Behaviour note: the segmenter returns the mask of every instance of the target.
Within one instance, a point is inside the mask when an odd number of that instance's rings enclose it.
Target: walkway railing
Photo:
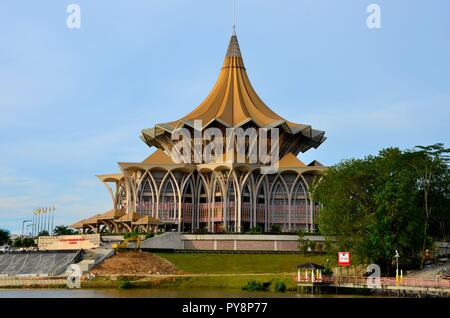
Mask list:
[[[396,279],[395,277],[378,277],[380,278],[372,277],[350,276],[335,276],[315,275],[313,279],[312,274],[307,277],[304,273],[298,280],[298,275],[295,275],[294,280],[299,283],[318,283],[340,285],[352,285],[364,287],[376,287],[380,288],[393,287],[402,287],[400,286],[411,287],[436,288],[450,288],[450,280],[441,278],[439,277],[435,279],[429,279],[400,277]]]

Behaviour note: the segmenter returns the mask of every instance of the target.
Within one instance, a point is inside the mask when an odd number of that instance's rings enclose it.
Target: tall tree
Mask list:
[[[63,225],[58,225],[60,226],[56,226],[53,231],[53,235],[59,236],[62,235],[72,235],[76,234],[76,231],[72,229],[67,226]]]
[[[8,243],[9,242],[10,232],[8,230],[0,228],[0,245],[4,245]]]
[[[363,159],[346,160],[331,168],[328,171],[314,189],[314,196],[322,205],[321,212],[319,216],[319,228],[323,234],[335,237],[340,248],[352,250],[357,260],[377,263],[387,272],[391,272],[392,263],[395,250],[399,251],[403,259],[416,264],[419,258],[423,239],[421,232],[423,221],[420,210],[420,190],[417,185],[417,172],[408,165],[411,156],[394,147],[380,151],[379,156],[369,156]]]
[[[448,164],[450,161],[450,148],[445,148],[443,144],[440,143],[428,146],[416,146],[415,151],[409,151],[411,159],[410,164],[415,170],[417,174],[417,183],[422,195],[424,216],[422,249],[421,268],[423,268],[425,252],[429,236],[429,226],[433,211],[439,209],[439,205],[448,198],[449,180],[449,168]]]

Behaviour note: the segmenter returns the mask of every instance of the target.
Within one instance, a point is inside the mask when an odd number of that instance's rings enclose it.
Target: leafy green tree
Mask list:
[[[48,231],[47,230],[43,230],[39,232],[38,235],[39,236],[49,236],[50,235]]]
[[[22,247],[23,245],[22,239],[19,237],[18,237],[13,241],[12,246],[17,247]]]
[[[305,238],[305,234],[307,234],[302,230],[301,229],[298,233],[298,241],[297,239],[299,249],[301,254],[304,255],[308,252],[309,244],[309,239]]]
[[[0,228],[0,245],[4,245],[8,243],[9,242],[10,232],[8,230]]]
[[[53,235],[57,236],[66,235],[74,235],[78,233],[76,231],[72,229],[67,226],[61,225],[57,226],[56,226],[53,231]]]
[[[23,247],[27,248],[30,247],[35,246],[35,242],[34,239],[25,237],[26,238],[21,238],[19,237],[14,240],[12,245],[15,247]]]
[[[448,209],[441,210],[443,201],[448,203],[449,193],[449,169],[448,164],[450,160],[450,148],[445,148],[442,143],[426,146],[416,146],[415,151],[410,151],[409,154],[411,158],[410,164],[417,173],[417,183],[421,194],[424,217],[421,268],[423,267],[424,257],[426,248],[429,241],[429,227],[434,211],[440,209],[441,219],[447,213],[446,219],[448,220]]]
[[[387,272],[391,271],[392,263],[395,250],[399,251],[402,258],[411,264],[417,264],[421,254],[423,242],[427,233],[423,231],[424,223],[421,201],[422,189],[418,184],[419,176],[416,168],[412,168],[411,160],[417,156],[417,151],[409,151],[403,152],[396,148],[390,148],[381,150],[378,156],[369,156],[363,159],[353,159],[344,161],[335,166],[330,168],[313,190],[315,199],[321,202],[322,207],[319,217],[319,226],[323,234],[334,237],[338,248],[345,250],[351,250],[357,261],[378,263]]]

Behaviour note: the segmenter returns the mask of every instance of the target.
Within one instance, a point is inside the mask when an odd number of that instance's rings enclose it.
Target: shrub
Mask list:
[[[319,252],[323,252],[323,244],[321,243],[317,243],[316,246],[316,251]]]
[[[132,231],[124,234],[124,239],[136,237],[140,235],[137,231]]]
[[[309,244],[309,239],[306,239],[305,237],[306,233],[302,230],[301,229],[298,233],[298,240],[297,240],[299,245],[298,246],[300,251],[302,255],[305,255],[308,250]]]
[[[315,250],[316,244],[316,242],[314,241],[309,240],[308,245],[307,243],[308,247],[307,246],[309,252],[310,250],[311,252]]]
[[[274,291],[277,292],[285,292],[286,290],[286,286],[284,282],[280,279],[277,279],[275,282],[274,287]]]
[[[206,228],[202,228],[197,230],[193,233],[198,234],[206,234],[208,233],[208,229]]]
[[[271,232],[274,233],[281,233],[281,226],[277,224],[272,224],[271,227]]]
[[[256,226],[251,228],[249,232],[251,234],[262,234],[263,232],[263,227],[262,229],[261,225],[256,225]]]
[[[30,238],[23,238],[22,243],[23,247],[31,247],[35,245],[35,243],[34,239]]]
[[[119,282],[118,287],[121,289],[128,289],[132,287],[132,285],[130,281],[126,278],[120,281]]]
[[[264,289],[263,286],[263,284],[254,280],[251,280],[247,282],[241,289],[247,291],[260,291]]]
[[[13,242],[13,246],[16,247],[22,247],[22,245],[23,243],[21,238],[16,238]]]
[[[333,275],[333,271],[330,269],[332,268],[326,267],[322,270],[322,274],[327,276],[331,276]]]
[[[146,234],[145,238],[148,239],[153,237],[156,235],[152,232],[150,232]]]

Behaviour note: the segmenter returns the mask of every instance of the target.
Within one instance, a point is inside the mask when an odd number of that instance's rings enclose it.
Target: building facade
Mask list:
[[[159,229],[189,233],[243,233],[251,231],[276,232],[293,232],[302,229],[308,232],[315,232],[318,209],[309,189],[326,168],[316,161],[306,165],[297,158],[298,154],[321,145],[326,139],[325,132],[313,129],[310,125],[293,123],[276,114],[258,97],[247,76],[237,37],[233,34],[217,81],[207,98],[189,114],[173,122],[158,124],[151,128],[142,130],[141,139],[150,147],[155,147],[156,151],[143,161],[137,163],[119,162],[121,173],[98,176],[104,183],[111,195],[113,206],[111,211],[95,215],[71,226],[85,233],[94,232],[117,233],[132,231],[147,232]],[[277,151],[277,162],[270,162],[272,168],[268,174],[266,161],[239,160],[235,148],[227,148],[227,138],[220,137],[223,142],[220,147],[227,156],[218,155],[217,148],[213,151],[213,160],[204,160],[204,152],[210,142],[194,137],[189,143],[193,152],[176,158],[177,142],[172,135],[181,129],[201,136],[209,130],[225,136],[228,131],[255,132],[255,138],[260,136],[262,131],[277,129],[277,139],[271,138],[267,147]],[[261,148],[261,144],[246,134],[242,140],[244,153],[250,153],[252,149]],[[194,149],[200,149],[200,155]]]

